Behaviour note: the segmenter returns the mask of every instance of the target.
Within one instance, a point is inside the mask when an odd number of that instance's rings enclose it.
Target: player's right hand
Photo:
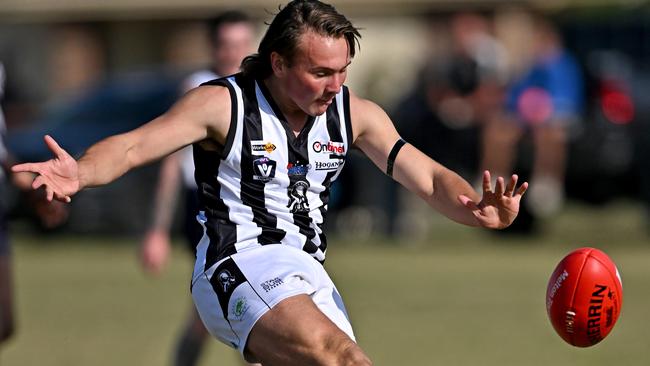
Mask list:
[[[37,174],[31,186],[35,190],[43,186],[46,193],[46,200],[51,201],[54,199],[68,203],[71,202],[71,196],[78,192],[80,188],[80,183],[78,173],[78,166],[77,161],[73,158],[63,149],[58,144],[51,136],[47,135],[43,138],[47,146],[53,154],[54,158],[44,162],[34,163],[25,163],[12,166],[11,170],[16,173],[21,172],[31,172]]]

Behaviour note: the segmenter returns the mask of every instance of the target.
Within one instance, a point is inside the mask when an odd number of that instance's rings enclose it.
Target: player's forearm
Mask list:
[[[129,156],[131,147],[124,135],[116,135],[103,140],[90,147],[78,161],[79,190],[86,188],[99,186],[107,184],[115,180],[130,170],[133,166],[132,160]]]
[[[426,199],[429,205],[452,220],[465,225],[472,226],[480,226],[478,222],[470,210],[461,203],[458,198],[461,194],[466,196],[478,203],[481,199],[480,195],[474,190],[470,184],[456,173],[445,168],[443,172],[436,174],[433,184],[433,193]]]

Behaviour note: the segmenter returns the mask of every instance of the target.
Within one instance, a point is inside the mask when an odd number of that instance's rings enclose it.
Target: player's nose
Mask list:
[[[342,74],[338,73],[334,73],[329,79],[327,84],[326,85],[326,92],[335,94],[339,92],[345,80],[345,78]]]

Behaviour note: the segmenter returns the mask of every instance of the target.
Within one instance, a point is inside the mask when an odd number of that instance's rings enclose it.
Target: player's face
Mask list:
[[[221,25],[215,35],[218,46],[213,50],[214,62],[214,66],[219,75],[226,76],[238,72],[243,58],[251,54],[254,50],[254,32],[253,27],[249,24],[242,21],[237,23],[228,23]]]
[[[316,116],[324,113],[345,81],[347,74],[347,68],[351,61],[348,44],[344,37],[335,38],[319,35],[311,32],[303,34],[291,65],[287,67],[283,76],[285,90],[289,98],[296,106],[309,115]]]

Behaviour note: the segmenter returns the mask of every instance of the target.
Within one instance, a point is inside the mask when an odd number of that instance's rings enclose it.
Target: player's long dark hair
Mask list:
[[[361,37],[359,32],[345,16],[337,12],[334,7],[316,0],[293,0],[280,10],[271,23],[260,43],[257,53],[246,57],[242,62],[241,69],[244,74],[252,76],[258,80],[266,78],[272,74],[270,54],[276,52],[291,63],[296,52],[301,35],[310,30],[322,35],[336,38],[345,37],[349,47],[350,56],[354,57],[358,41]]]

